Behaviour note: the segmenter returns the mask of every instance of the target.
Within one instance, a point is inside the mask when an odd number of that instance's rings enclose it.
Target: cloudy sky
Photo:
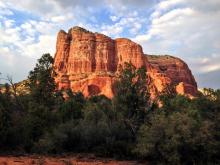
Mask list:
[[[197,81],[200,88],[205,87],[220,88],[220,0],[42,0],[24,0],[20,1],[16,0],[0,0],[0,72],[4,75],[11,74],[16,82],[25,79],[39,57],[44,53],[50,52],[54,56],[56,38],[57,32],[61,29],[67,30],[73,26],[81,26],[95,32],[101,32],[114,38],[119,37],[128,37],[142,45],[145,53],[150,54],[170,54],[182,58],[189,65]]]

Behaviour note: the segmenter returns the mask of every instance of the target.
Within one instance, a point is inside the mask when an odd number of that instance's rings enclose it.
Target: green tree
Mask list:
[[[155,161],[159,164],[219,164],[219,158],[218,158],[220,146],[219,139],[219,122],[220,116],[219,110],[215,109],[218,105],[217,97],[218,95],[215,91],[211,91],[211,95],[202,95],[192,100],[186,97],[178,95],[171,97],[168,101],[168,99],[163,100],[163,106],[153,113],[151,114],[149,122],[142,125],[138,133],[137,140],[137,145],[135,150],[137,154],[147,159],[151,159]]]
[[[8,146],[7,141],[7,137],[8,139],[9,132],[11,125],[11,119],[10,112],[6,109],[5,109],[1,103],[0,101],[0,146],[1,149]],[[2,100],[0,99],[1,102]]]
[[[54,73],[53,64],[53,58],[49,55],[51,54],[43,54],[41,58],[37,60],[39,61],[38,62],[35,67],[34,70],[30,71],[29,75],[28,77],[29,81],[28,85],[30,89],[30,93],[32,98],[36,103],[45,105],[50,106],[51,106],[54,104],[55,96],[55,89],[56,85],[54,79],[55,71]]]
[[[61,117],[62,122],[65,122],[69,120],[74,120],[79,119],[83,117],[83,113],[82,110],[86,102],[86,101],[82,93],[78,92],[76,93],[69,90],[68,92],[67,90],[68,98],[69,96],[68,100],[67,100],[61,104],[58,112],[60,117]]]
[[[149,101],[149,93],[147,87],[147,81],[146,83],[147,78],[146,71],[144,67],[137,69],[131,64],[129,63],[125,63],[125,65],[124,69],[120,72],[119,79],[115,84],[115,91],[116,95],[113,99],[114,108],[118,113],[126,125],[130,130],[133,135],[134,136],[135,136],[137,131],[141,124],[143,124],[146,116],[146,113],[149,107],[150,102]]]
[[[151,125],[147,124],[142,126],[139,132],[137,145],[136,152],[142,157],[154,160],[158,163],[165,164],[182,164],[182,161],[188,161],[188,163],[192,163],[191,154],[195,154],[192,149],[193,147],[190,142],[196,134],[195,129],[195,122],[186,115],[180,114],[179,112],[168,116],[167,117],[164,113],[155,115],[151,118]]]
[[[34,69],[29,73],[28,80],[27,84],[30,90],[29,98],[26,113],[23,117],[22,127],[23,135],[25,140],[23,145],[26,151],[30,152],[33,148],[34,144],[38,142],[38,141],[44,134],[52,129],[57,123],[58,119],[55,111],[56,109],[56,98],[57,94],[55,90],[56,85],[54,79],[55,73],[53,69],[53,58],[48,54],[43,54],[41,58],[38,61]]]

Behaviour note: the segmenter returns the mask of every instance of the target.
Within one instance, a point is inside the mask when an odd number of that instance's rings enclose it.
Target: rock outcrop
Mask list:
[[[59,32],[57,37],[56,52],[54,62],[54,66],[57,73],[56,82],[59,89],[66,89],[70,88],[74,91],[81,91],[86,96],[102,94],[110,98],[114,96],[113,87],[114,82],[117,78],[117,74],[118,72],[125,62],[130,62],[137,68],[144,66],[146,69],[151,81],[149,85],[151,96],[154,97],[158,94],[165,88],[171,84],[176,86],[176,91],[181,94],[192,96],[195,96],[197,89],[197,85],[193,76],[187,65],[181,60],[177,58],[169,56],[158,56],[146,55],[144,54],[141,46],[131,40],[123,38],[119,38],[114,40],[102,34],[91,32],[79,27],[73,27],[67,33],[62,30]]]
[[[172,56],[166,55],[145,55],[145,58],[147,58],[149,63],[150,63],[151,69],[149,73],[149,74],[153,81],[153,83],[156,88],[157,93],[163,91],[165,87],[171,86],[175,86],[176,88],[176,92],[180,94],[189,96],[190,97],[195,96],[197,93],[197,84],[190,70],[185,62],[178,58]]]

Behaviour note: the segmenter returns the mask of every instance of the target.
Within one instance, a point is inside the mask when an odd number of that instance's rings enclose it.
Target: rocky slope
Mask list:
[[[171,56],[160,56],[146,55],[144,54],[141,46],[131,40],[124,38],[118,38],[114,40],[102,34],[94,33],[79,27],[73,27],[67,33],[62,30],[58,33],[54,66],[57,73],[56,82],[59,89],[65,89],[70,88],[74,91],[81,91],[86,96],[101,94],[103,94],[110,98],[114,96],[113,84],[116,78],[118,72],[125,62],[130,62],[137,68],[145,66],[150,79],[148,83],[152,97],[154,97],[160,93],[163,89],[170,85],[175,85],[178,93],[190,96],[195,96],[197,91],[197,85],[193,76],[186,63],[179,59]]]
[[[24,80],[20,82],[14,84],[16,88],[16,92],[18,95],[22,95],[30,93],[29,92],[29,90],[27,86],[28,80]],[[6,91],[5,86],[5,84],[0,84],[0,92],[4,93]],[[11,85],[9,83],[9,91],[13,93],[14,92]]]

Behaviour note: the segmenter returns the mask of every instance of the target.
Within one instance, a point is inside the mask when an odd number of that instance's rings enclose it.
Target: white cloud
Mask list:
[[[219,64],[220,59],[220,55],[218,54],[219,55],[215,54],[213,54],[207,57],[192,58],[191,61],[192,65],[195,70],[197,74],[203,73],[207,73],[220,70],[220,62]]]
[[[0,70],[15,72],[17,67],[20,73],[24,74],[21,67],[16,65],[17,62],[25,65],[26,69],[34,64],[34,59],[38,58],[43,53],[49,52],[53,55],[55,47],[56,37],[57,32],[61,29],[67,30],[72,26],[78,25],[93,31],[101,32],[112,37],[131,37],[143,46],[145,52],[149,54],[169,54],[178,56],[184,59],[192,69],[198,79],[200,84],[204,84],[205,79],[201,79],[200,75],[205,74],[208,78],[208,73],[218,75],[216,71],[220,71],[219,65],[220,57],[220,34],[219,30],[220,24],[220,0],[208,0],[204,1],[196,0],[119,0],[93,0],[89,1],[83,0],[47,0],[43,1],[25,0],[19,1],[19,3],[15,0],[0,0],[0,56],[5,62],[0,62]],[[22,22],[21,16],[16,17],[16,12],[29,16]],[[28,64],[21,62],[23,58]],[[220,83],[220,77],[218,82]]]
[[[3,15],[0,19],[1,24],[0,33],[0,72],[5,75],[9,74],[17,81],[24,79],[28,73],[33,67],[35,63],[37,58],[38,58],[44,53],[49,53],[54,54],[56,38],[56,34],[54,32],[58,30],[54,28],[55,24],[43,21],[38,22],[34,20],[29,20],[19,26],[16,24],[16,20],[10,19],[4,16]]]
[[[188,8],[182,8],[178,9],[174,9],[159,17],[152,20],[152,23],[154,26],[159,25],[159,26],[163,24],[163,23],[167,24],[168,20],[169,21],[173,23],[173,20],[175,24],[176,23],[179,23],[176,21],[178,21],[184,17],[191,16],[192,16],[194,11],[192,9]],[[175,19],[175,21],[174,21],[173,19]]]
[[[104,25],[100,28],[103,30],[100,32],[106,35],[117,36],[123,31],[123,27],[121,26],[119,25],[121,24],[116,24],[112,26],[110,25],[111,26],[107,25]]]
[[[64,22],[66,20],[65,16],[55,16],[51,18],[52,22],[59,22],[57,23],[61,22]]]
[[[166,10],[170,8],[171,7],[175,6],[176,5],[184,2],[184,0],[164,0],[166,1],[161,1],[158,5],[158,9],[161,10]]]
[[[25,53],[24,55],[31,57],[38,57],[45,53],[51,53],[52,56],[55,52],[55,48],[56,36],[42,35],[43,36],[39,36],[39,41],[35,43],[31,44],[30,44],[25,47],[24,48],[23,52]]]
[[[118,20],[120,18],[116,16],[110,16],[110,19],[114,22]]]
[[[8,9],[6,4],[0,1],[0,15],[3,15],[1,16],[6,15],[13,15],[13,12],[9,9]]]
[[[178,56],[185,60],[189,65],[193,72],[196,76],[209,73],[211,78],[213,72],[216,74],[216,71],[219,71],[219,77],[218,81],[220,84],[220,45],[220,33],[219,29],[220,25],[220,3],[215,0],[211,0],[203,3],[203,2],[195,0],[196,1],[182,0],[176,1],[170,0],[172,1],[164,1],[160,2],[158,6],[156,6],[154,11],[151,16],[151,22],[149,30],[146,31],[145,34],[138,35],[133,39],[143,45],[144,51],[150,54],[169,54]],[[198,79],[200,80],[199,84],[205,84],[203,79]],[[207,9],[203,8],[206,3]],[[209,10],[214,9],[216,10]]]
[[[53,16],[51,19],[51,21],[55,23],[60,23],[58,24],[66,22],[72,19],[74,19],[74,16],[70,13],[65,14],[67,15],[63,15]]]
[[[1,77],[5,77],[8,75],[12,76],[15,82],[18,81],[25,79],[28,74],[28,73],[33,67],[36,61],[36,58],[31,57],[31,58],[19,55],[19,54],[8,47],[6,45],[5,47],[1,46],[0,47],[0,59],[1,57],[0,64],[0,72],[2,73]],[[0,82],[1,84],[2,82],[2,81]]]
[[[138,22],[135,21],[132,25],[131,29],[129,31],[131,34],[136,35],[138,32],[142,27],[142,23]]]

